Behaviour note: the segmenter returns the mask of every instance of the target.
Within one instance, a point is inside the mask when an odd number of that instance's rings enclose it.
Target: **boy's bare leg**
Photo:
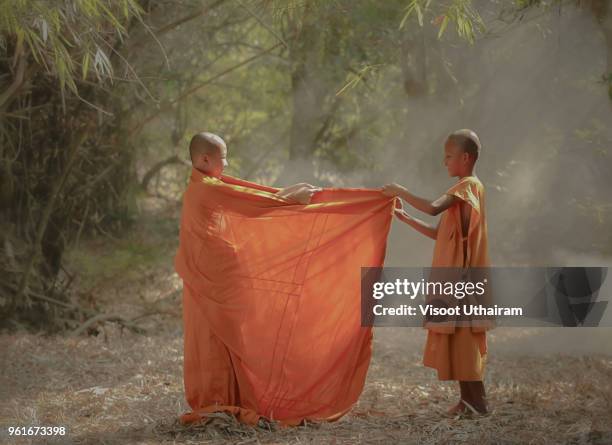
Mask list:
[[[479,413],[484,414],[488,412],[485,389],[483,381],[473,381],[469,383],[469,390],[472,402],[471,401],[472,405]]]
[[[447,414],[454,415],[463,412],[468,409],[462,401],[463,400],[468,400],[469,397],[468,390],[469,389],[467,384],[468,382],[459,381],[460,393],[460,398],[459,402],[450,408],[447,412]]]
[[[459,381],[461,397],[460,401],[455,405],[450,408],[447,412],[448,414],[453,415],[467,411],[472,412],[463,402],[464,401],[472,406],[477,411],[481,414],[486,414],[488,410],[484,385],[483,381]]]
[[[465,381],[467,382],[462,382],[465,386],[465,399],[462,395],[463,400],[472,406],[478,413],[482,414],[486,414],[488,411],[485,392],[484,383],[481,381]]]

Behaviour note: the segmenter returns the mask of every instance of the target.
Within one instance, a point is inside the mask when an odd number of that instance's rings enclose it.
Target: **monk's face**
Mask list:
[[[211,153],[203,154],[202,157],[201,170],[205,173],[211,176],[215,177],[219,177],[222,175],[224,168],[228,166],[227,157],[227,147],[217,147],[219,148],[210,152]]]
[[[446,142],[444,149],[444,165],[446,166],[449,176],[453,177],[458,176],[463,176],[469,167],[469,154],[463,151],[461,147],[452,142]]]

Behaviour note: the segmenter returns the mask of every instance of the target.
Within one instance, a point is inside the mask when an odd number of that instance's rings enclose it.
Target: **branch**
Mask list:
[[[141,328],[117,314],[101,314],[103,313],[95,315],[87,320],[71,333],[72,336],[77,336],[81,334],[87,330],[91,326],[98,322],[103,321],[113,321],[118,323],[137,333],[144,333],[145,331]]]
[[[19,45],[15,55],[17,59],[17,67],[15,75],[12,83],[0,96],[0,109],[4,109],[6,104],[8,104],[9,100],[18,92],[23,83],[25,76],[26,61],[26,57],[19,47]]]
[[[267,30],[282,43],[288,49],[290,48],[289,47],[282,37],[271,27],[267,24],[256,14],[247,7],[241,0],[237,0],[240,6],[244,9],[251,15]]]
[[[49,222],[49,220],[59,195],[63,188],[74,163],[77,159],[77,155],[81,146],[87,138],[93,122],[91,121],[84,126],[70,149],[65,169],[54,185],[42,214],[40,221],[38,225],[32,253],[31,254],[23,274],[17,291],[17,295],[11,301],[9,308],[9,313],[13,310],[18,300],[23,296],[33,267],[41,251],[41,246],[43,237]]]
[[[186,91],[173,100],[160,107],[156,112],[131,128],[130,133],[138,132],[148,123],[175,104],[183,100],[187,97],[221,77],[246,65],[269,53],[283,44],[280,42],[272,46],[239,63],[228,68]]]
[[[313,143],[313,147],[317,148],[316,147],[319,142],[322,138],[330,126],[332,121],[336,114],[336,112],[340,104],[340,96],[336,95],[332,104],[325,116],[325,119],[315,137]]]
[[[224,3],[227,0],[218,0],[211,5],[203,8],[199,11],[185,16],[178,20],[162,27],[155,31],[155,33],[158,37],[189,21],[197,18],[209,12]]]
[[[145,174],[141,182],[141,187],[146,191],[150,182],[155,175],[159,173],[161,169],[168,165],[178,163],[182,164],[183,162],[177,155],[173,155],[163,160],[158,162],[149,170]]]
[[[289,130],[287,129],[279,136],[278,141],[274,143],[270,144],[269,148],[262,153],[256,161],[245,174],[240,176],[246,180],[250,180],[250,178],[260,167],[262,163],[272,151],[274,151],[277,147],[277,143],[281,141],[287,134]]]

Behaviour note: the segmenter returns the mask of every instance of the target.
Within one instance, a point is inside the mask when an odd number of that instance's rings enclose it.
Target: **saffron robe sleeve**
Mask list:
[[[461,223],[460,206],[458,202],[442,213],[435,244],[432,265],[432,274],[438,268],[460,268],[485,270],[490,265],[489,261],[484,186],[476,176],[466,176],[448,189],[446,193],[457,197],[470,205],[470,221],[467,237],[466,261],[464,264],[464,240]],[[436,369],[440,380],[457,380],[466,381],[483,380],[487,351],[486,330],[495,327],[491,320],[478,320],[470,326],[459,326],[454,319],[439,323],[426,322],[424,326],[428,331],[423,361],[424,365]]]
[[[371,355],[372,329],[360,325],[360,289],[361,267],[381,267],[384,261],[386,242],[393,214],[394,200],[375,190],[359,189],[326,189],[315,194],[309,205],[290,204],[273,193],[279,190],[226,176],[215,178],[206,176],[194,169],[183,199],[179,247],[175,260],[175,267],[184,284],[183,302],[184,326],[184,382],[186,397],[192,411],[181,416],[182,423],[194,422],[212,411],[231,411],[242,421],[255,424],[261,415],[291,426],[305,420],[335,420],[348,411],[362,391]]]

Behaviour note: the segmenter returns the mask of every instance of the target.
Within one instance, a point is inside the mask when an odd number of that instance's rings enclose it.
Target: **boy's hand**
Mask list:
[[[311,187],[302,187],[290,195],[289,194],[289,198],[294,200],[301,204],[306,204],[310,203],[310,201],[314,193],[322,190],[321,188]]]
[[[395,201],[394,211],[394,215],[400,219],[404,219],[408,216],[405,212],[403,208],[403,205],[401,199],[397,198]]]
[[[318,188],[308,183],[297,183],[290,186],[283,188],[282,188],[276,193],[278,196],[285,197],[304,187],[311,188]]]
[[[394,211],[394,215],[400,219],[405,218],[407,215],[403,209],[401,208],[395,208]]]
[[[322,188],[313,186],[309,184],[301,185],[289,193],[282,196],[291,202],[295,202],[301,204],[309,204],[312,197],[315,193],[322,190]]]
[[[384,195],[387,196],[394,197],[398,196],[407,189],[404,188],[404,187],[396,183],[391,183],[393,184],[388,184],[384,186],[381,190]]]

